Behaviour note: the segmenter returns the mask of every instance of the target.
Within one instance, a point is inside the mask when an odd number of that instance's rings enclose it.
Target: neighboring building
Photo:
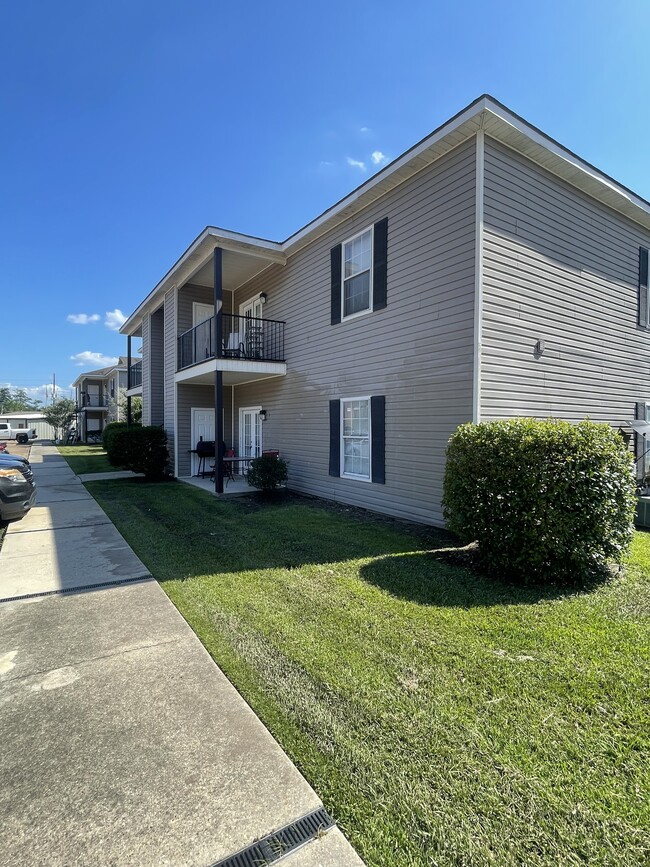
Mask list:
[[[117,364],[93,371],[84,372],[72,383],[76,390],[76,400],[78,412],[78,432],[80,439],[84,442],[100,436],[104,428],[109,422],[126,420],[120,408],[120,396],[126,391],[127,379],[127,359],[121,356]]]
[[[418,521],[440,524],[446,444],[451,433],[463,422],[523,415],[577,420],[588,417],[618,426],[643,413],[650,400],[650,312],[647,263],[650,244],[650,204],[576,156],[490,97],[484,95],[305,227],[280,244],[208,226],[125,322],[122,333],[142,338],[141,384],[128,393],[143,395],[143,422],[164,425],[168,433],[174,474],[184,478],[197,471],[191,451],[199,439],[222,441],[242,456],[275,447],[289,463],[290,488]],[[217,472],[216,491],[223,490],[222,474]]]
[[[54,428],[45,420],[42,412],[12,412],[10,413],[0,414],[0,422],[9,423],[14,428],[19,428],[35,429],[37,434],[37,438],[43,440],[54,439],[55,435]]]

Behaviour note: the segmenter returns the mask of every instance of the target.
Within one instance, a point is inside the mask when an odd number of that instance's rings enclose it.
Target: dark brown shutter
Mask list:
[[[638,301],[638,324],[643,327],[648,327],[648,249],[641,247],[639,250],[639,278]]]
[[[387,305],[387,231],[388,219],[385,218],[374,224],[373,255],[374,259],[373,264],[373,310],[384,309]]]
[[[340,244],[330,250],[331,256],[331,325],[341,323],[341,288],[342,266],[342,246]]]
[[[329,419],[330,431],[329,454],[329,476],[340,476],[340,400],[330,400],[329,405]]]
[[[371,401],[371,479],[372,483],[385,484],[385,396],[372,396]]]

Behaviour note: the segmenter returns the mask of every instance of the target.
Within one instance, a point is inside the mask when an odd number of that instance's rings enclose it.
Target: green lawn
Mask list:
[[[116,472],[119,470],[109,464],[105,451],[101,445],[92,445],[79,444],[75,445],[59,445],[57,448],[76,474],[106,472]]]
[[[180,483],[115,482],[96,482],[87,486],[161,584],[218,663],[293,758],[370,867],[472,867],[512,865],[647,865],[650,857],[650,534],[637,534],[631,561],[625,575],[590,592],[565,595],[514,589],[481,579],[438,550],[450,542],[442,534],[307,500],[262,506],[250,499],[225,502]]]

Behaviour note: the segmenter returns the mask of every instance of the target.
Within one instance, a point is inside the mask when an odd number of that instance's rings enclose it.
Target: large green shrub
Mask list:
[[[114,431],[109,438],[106,449],[108,459],[111,465],[138,473],[142,473],[149,479],[160,479],[165,475],[165,471],[169,458],[167,447],[167,434],[162,428],[154,426],[141,427],[137,426],[131,426]]]
[[[482,565],[489,572],[522,581],[581,582],[603,570],[608,560],[620,562],[632,538],[635,491],[633,463],[622,439],[609,425],[585,421],[575,425],[563,421],[524,419],[461,425],[452,436],[448,444],[443,503],[447,526],[466,542],[477,541]]]
[[[127,429],[128,426],[126,422],[111,422],[107,424],[102,433],[102,446],[108,453],[110,442],[114,434],[118,431]]]
[[[247,476],[249,484],[266,492],[270,492],[274,490],[281,484],[287,481],[288,475],[287,462],[278,457],[273,455],[263,455],[251,461]]]

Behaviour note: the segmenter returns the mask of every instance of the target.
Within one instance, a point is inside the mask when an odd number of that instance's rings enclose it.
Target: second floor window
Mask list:
[[[342,306],[343,318],[371,310],[372,306],[372,274],[373,252],[373,232],[372,227],[343,244]]]

